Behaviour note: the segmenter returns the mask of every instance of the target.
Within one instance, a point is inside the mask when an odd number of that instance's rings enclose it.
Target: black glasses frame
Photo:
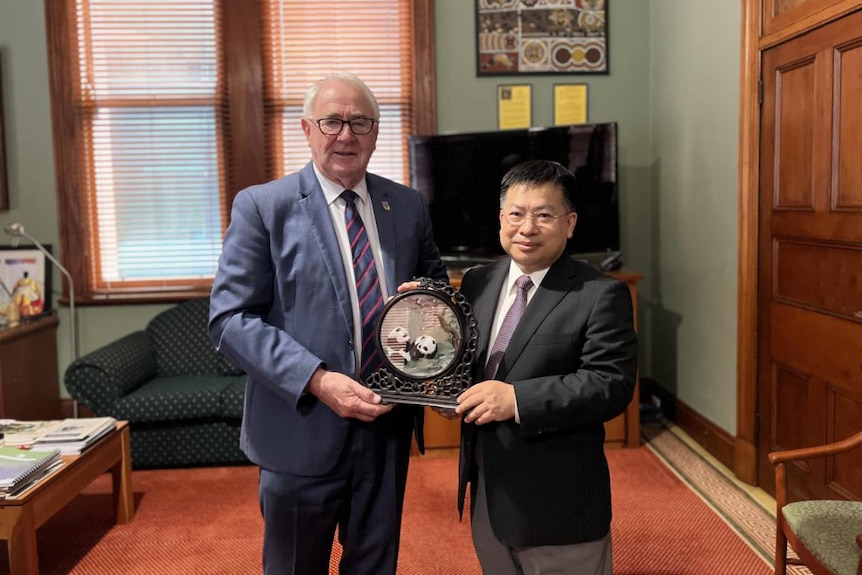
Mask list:
[[[378,121],[377,119],[369,118],[365,117],[355,118],[349,120],[345,120],[338,118],[328,117],[330,118],[312,119],[312,121],[318,125],[318,127],[322,134],[334,136],[342,134],[345,125],[349,125],[351,130],[354,135],[366,135],[372,132]],[[340,122],[340,126],[338,130],[333,132],[328,132],[324,130],[321,123],[324,122],[334,122],[336,121]],[[358,130],[356,129],[355,122],[359,122],[370,121],[370,126],[366,131]]]

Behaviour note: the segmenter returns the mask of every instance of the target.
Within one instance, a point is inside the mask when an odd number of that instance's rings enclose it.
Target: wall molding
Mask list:
[[[677,398],[676,403],[675,419],[674,423],[721,463],[729,469],[734,470],[735,451],[734,447],[736,438],[709,420]],[[743,477],[739,479],[744,481]]]

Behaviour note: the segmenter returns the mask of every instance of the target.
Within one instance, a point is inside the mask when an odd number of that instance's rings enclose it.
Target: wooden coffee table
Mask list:
[[[113,476],[113,497],[117,524],[124,524],[131,521],[135,514],[131,476],[131,461],[128,423],[123,421],[117,423],[116,429],[108,434],[80,455],[63,457],[64,465],[23,494],[20,498],[11,500],[0,500],[0,539],[7,541],[10,570],[10,575],[35,575],[39,573],[36,530],[73,499],[96,478],[107,471]]]

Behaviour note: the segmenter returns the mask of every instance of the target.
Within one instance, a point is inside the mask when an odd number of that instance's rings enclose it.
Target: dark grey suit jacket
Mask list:
[[[627,285],[565,255],[552,265],[528,306],[511,340],[495,378],[514,384],[521,424],[512,420],[480,426],[463,423],[459,477],[459,509],[463,509],[467,481],[475,487],[477,434],[481,434],[482,457],[490,521],[496,537],[506,546],[562,545],[597,540],[609,533],[611,517],[610,477],[604,453],[604,423],[623,412],[633,396],[637,369],[637,342],[633,324],[633,307]],[[473,382],[480,382],[490,343],[488,339],[498,299],[511,259],[507,259],[466,272],[460,290],[472,304],[480,332]]]

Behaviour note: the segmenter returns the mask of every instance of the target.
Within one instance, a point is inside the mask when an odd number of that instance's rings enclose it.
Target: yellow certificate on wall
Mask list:
[[[587,84],[570,84],[566,85],[558,84],[554,86],[554,125],[561,125],[579,124],[587,122]]]
[[[500,130],[511,129],[522,129],[531,127],[531,85],[498,85],[498,126]]]

